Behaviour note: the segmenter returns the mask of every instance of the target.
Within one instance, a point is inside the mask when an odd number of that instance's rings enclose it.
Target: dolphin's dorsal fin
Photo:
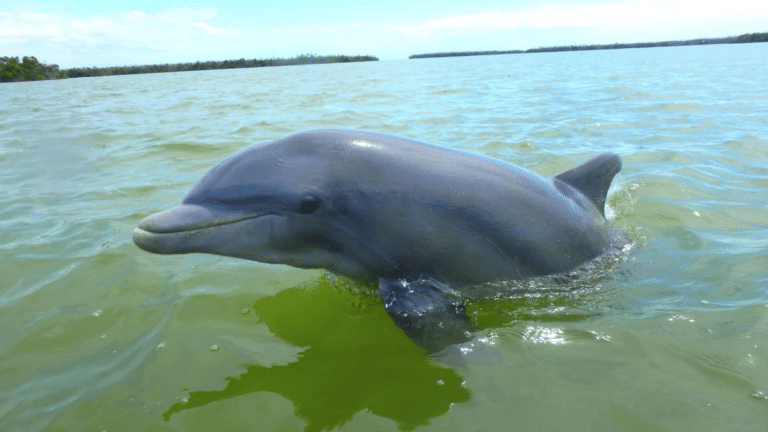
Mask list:
[[[604,217],[605,200],[613,178],[620,170],[622,166],[620,157],[616,154],[607,152],[594,157],[580,165],[564,172],[554,177],[554,178],[567,184],[578,190],[591,201]]]

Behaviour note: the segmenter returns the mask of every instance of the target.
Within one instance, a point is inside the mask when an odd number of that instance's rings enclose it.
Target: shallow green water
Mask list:
[[[768,49],[766,44],[438,59],[64,80],[0,85],[0,431],[117,430],[485,430],[768,431]],[[469,307],[496,359],[452,367],[427,357],[400,332],[374,300],[330,288],[324,273],[203,255],[155,256],[134,247],[129,234],[142,217],[177,204],[201,175],[222,158],[249,144],[320,127],[358,128],[393,133],[496,157],[552,176],[601,151],[619,152],[625,164],[608,200],[613,222],[631,233],[632,246],[602,279],[574,294],[476,301]]]

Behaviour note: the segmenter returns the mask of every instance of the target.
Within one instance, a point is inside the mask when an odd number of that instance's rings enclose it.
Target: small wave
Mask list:
[[[127,343],[114,343],[89,356],[82,356],[73,364],[61,365],[44,373],[37,374],[26,380],[6,388],[0,389],[0,400],[7,401],[0,410],[0,430],[23,430],[29,432],[40,431],[52,423],[63,412],[76,404],[101,392],[123,381],[145,363],[147,359],[155,350],[175,308],[165,308],[164,315],[146,332]]]
[[[154,147],[154,150],[158,152],[175,152],[197,154],[202,154],[220,152],[221,150],[219,147],[210,145],[184,142],[171,142]]]

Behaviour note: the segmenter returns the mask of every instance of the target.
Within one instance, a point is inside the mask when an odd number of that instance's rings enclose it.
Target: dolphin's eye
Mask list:
[[[303,214],[311,214],[315,212],[320,206],[320,201],[317,197],[311,196],[303,198],[300,204],[299,212]]]

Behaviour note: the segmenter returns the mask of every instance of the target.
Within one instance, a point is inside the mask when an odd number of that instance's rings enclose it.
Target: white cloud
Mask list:
[[[391,30],[413,37],[430,37],[448,34],[497,32],[502,31],[511,32],[522,29],[545,29],[589,28],[623,31],[631,29],[643,30],[653,27],[670,26],[675,28],[686,27],[699,27],[705,30],[707,25],[721,24],[726,20],[768,20],[768,2],[764,0],[732,0],[728,2],[708,0],[631,0],[611,3],[554,5],[524,9],[499,11],[495,13],[486,13],[444,17],[413,24],[392,26]],[[727,36],[718,34],[710,36]]]
[[[303,53],[332,54],[340,53],[377,55],[384,59],[401,58],[421,52],[504,49],[518,49],[565,44],[635,42],[716,37],[768,31],[768,1],[764,0],[642,0],[617,0],[613,3],[591,4],[567,4],[510,9],[472,14],[439,17],[412,23],[375,19],[323,24],[236,28],[221,22],[216,8],[180,8],[153,13],[137,10],[108,15],[77,15],[60,12],[47,13],[23,11],[0,12],[0,55],[34,55],[42,61],[59,64],[62,68],[84,66],[109,66],[250,58],[287,57]]]
[[[199,22],[192,24],[196,27],[204,30],[210,34],[219,34],[224,33],[227,31],[225,29],[217,28],[201,22]]]
[[[61,30],[59,26],[60,16],[50,14],[38,13],[20,13],[16,14],[8,12],[0,12],[0,44],[9,43],[20,40],[25,40],[30,37],[53,37],[61,35]]]
[[[6,55],[35,55],[46,62],[59,63],[62,67],[85,66],[73,58],[72,61],[81,64],[72,64],[62,57],[76,52],[78,56],[88,58],[90,63],[102,66],[154,62],[160,61],[160,57],[140,59],[148,53],[167,52],[164,62],[172,61],[168,59],[184,51],[203,46],[228,30],[208,24],[216,18],[216,10],[209,8],[199,9],[181,8],[150,14],[140,11],[133,11],[110,16],[104,15],[77,16],[61,12],[51,13],[29,12],[0,12],[0,46]],[[48,55],[40,50],[47,50],[54,54]],[[14,49],[19,53],[8,52]]]

